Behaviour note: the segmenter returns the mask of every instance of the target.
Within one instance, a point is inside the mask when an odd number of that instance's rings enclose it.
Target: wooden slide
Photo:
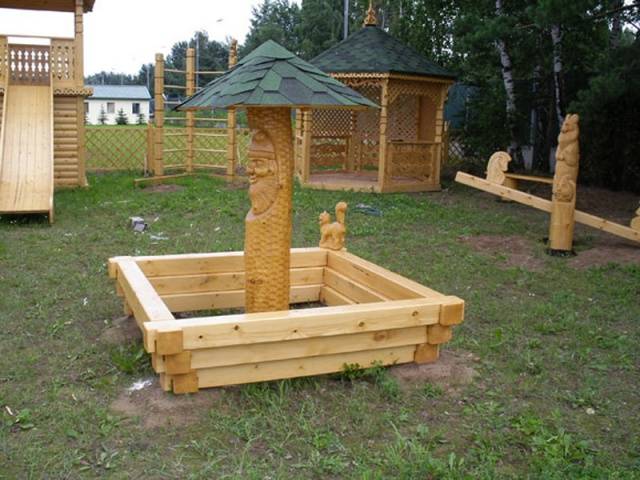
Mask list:
[[[53,104],[51,85],[13,85],[9,84],[4,95],[3,114],[0,135],[0,214],[18,214],[47,213],[51,224],[53,221],[53,194],[54,190],[53,173]]]

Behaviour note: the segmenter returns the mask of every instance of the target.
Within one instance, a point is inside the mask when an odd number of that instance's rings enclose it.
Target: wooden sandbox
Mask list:
[[[322,307],[294,309],[287,311],[196,317],[176,319],[172,313],[243,308],[245,295],[244,252],[237,252],[136,257],[116,257],[109,260],[109,275],[116,280],[118,294],[124,298],[125,312],[133,315],[143,335],[144,349],[151,354],[153,368],[160,376],[161,388],[176,393],[196,392],[200,388],[255,382],[339,372],[347,365],[356,364],[364,368],[376,364],[388,365],[409,362],[426,363],[437,359],[439,345],[451,339],[451,326],[463,322],[464,301],[454,296],[446,296],[344,251],[334,251],[318,248],[291,249],[290,270],[290,300],[292,304],[319,302]]]

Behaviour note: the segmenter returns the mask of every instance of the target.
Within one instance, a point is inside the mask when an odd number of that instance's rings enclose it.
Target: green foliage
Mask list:
[[[128,122],[128,117],[125,113],[123,109],[122,108],[118,110],[116,118],[116,124],[119,125],[126,125],[130,122]]]
[[[148,358],[142,346],[137,344],[133,344],[125,346],[119,346],[113,349],[111,353],[111,360],[118,370],[129,375],[140,373],[146,369],[149,365]]]
[[[640,109],[640,40],[636,40],[633,44],[619,47],[600,63],[598,70],[600,73],[591,78],[588,88],[579,92],[577,100],[570,107],[580,114],[581,140],[581,154],[580,179],[587,183],[603,184],[612,188],[640,192],[640,165],[637,148],[640,131],[638,116]]]
[[[299,36],[300,8],[297,3],[289,0],[265,0],[256,6],[252,7],[252,15],[250,28],[243,45],[240,49],[240,55],[244,56],[266,41],[273,40],[294,53],[299,54],[301,41]]]
[[[140,113],[137,117],[137,124],[140,125],[145,125],[147,122],[144,113]]]

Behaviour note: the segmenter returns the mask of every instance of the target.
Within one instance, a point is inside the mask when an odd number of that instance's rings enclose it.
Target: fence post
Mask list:
[[[236,131],[236,110],[231,108],[227,113],[227,175],[229,181],[233,181],[235,175],[237,163],[237,150],[236,146],[237,142]],[[237,40],[232,39],[229,52],[228,65],[229,69],[233,68],[237,63]]]
[[[155,129],[153,137],[154,143],[153,172],[154,176],[164,176],[163,156],[164,144],[164,89],[164,58],[162,54],[156,54],[155,61],[154,84],[155,92],[154,96],[155,100],[155,108],[154,119]]]
[[[189,109],[186,113],[187,145],[187,154],[186,169],[188,173],[193,172],[194,152],[194,144],[195,112]],[[195,94],[195,51],[192,47],[187,49],[186,64],[186,95],[190,97]]]
[[[147,150],[146,161],[144,167],[144,172],[145,176],[150,170],[153,171],[153,164],[155,156],[154,153],[154,127],[152,123],[148,121],[147,126]]]

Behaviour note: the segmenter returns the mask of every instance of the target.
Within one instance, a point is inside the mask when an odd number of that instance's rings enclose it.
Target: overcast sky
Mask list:
[[[258,4],[261,0],[96,0],[94,11],[85,15],[85,75],[103,70],[136,74],[141,64],[153,62],[155,53],[160,52],[167,54],[173,43],[190,38],[195,30],[206,30],[212,39],[223,41],[228,37],[234,37],[242,43],[249,29],[252,6]],[[73,36],[73,15],[64,13],[23,11],[19,10],[0,9],[0,32],[9,34],[57,36]]]

